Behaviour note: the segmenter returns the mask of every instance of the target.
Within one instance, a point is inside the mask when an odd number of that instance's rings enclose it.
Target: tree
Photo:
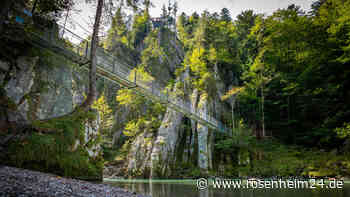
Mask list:
[[[165,19],[166,17],[167,19],[168,15],[167,9],[165,5],[166,4],[163,4],[162,9],[161,18]]]
[[[335,0],[329,0],[320,4],[317,13],[308,17],[298,6],[292,5],[287,8],[274,12],[272,16],[263,18],[259,15],[254,21],[251,13],[240,15],[235,23],[240,38],[245,44],[239,47],[244,49],[240,59],[248,65],[241,79],[246,87],[239,98],[240,104],[240,109],[243,113],[244,120],[252,126],[272,131],[274,136],[288,143],[295,143],[307,146],[320,146],[334,148],[336,143],[341,144],[333,131],[336,128],[342,128],[349,116],[345,109],[348,105],[347,99],[348,95],[343,93],[349,87],[348,72],[349,57],[348,53],[349,39],[348,32],[349,16],[348,18],[349,1]],[[253,28],[248,28],[253,24]]]
[[[92,108],[97,110],[99,117],[100,121],[99,126],[99,133],[100,133],[104,136],[104,140],[107,138],[105,137],[111,136],[111,130],[113,123],[114,119],[113,115],[112,110],[108,104],[107,101],[107,99],[103,93],[100,97],[100,98],[95,101],[92,106]]]
[[[97,68],[97,60],[96,53],[99,43],[99,34],[103,16],[108,18],[105,20],[107,20],[113,16],[109,15],[114,8],[113,0],[108,0],[109,3],[104,2],[107,0],[97,0],[97,5],[95,14],[95,18],[93,28],[93,32],[91,38],[90,62],[89,69],[89,88],[87,96],[84,102],[73,111],[73,113],[79,111],[88,111],[96,99],[97,95],[96,84],[97,74],[96,76]],[[137,0],[127,0],[126,2],[129,7],[137,8],[140,2]],[[91,0],[87,0],[87,2],[91,3]],[[123,1],[121,1],[119,5],[122,5]]]
[[[310,13],[315,16],[317,16],[319,12],[319,10],[323,3],[324,3],[328,0],[318,0],[314,2],[311,4],[311,9]]]
[[[150,21],[150,16],[148,11],[146,10],[143,11],[143,12],[134,16],[134,22],[132,26],[132,30],[131,32],[132,36],[132,40],[134,48],[141,46],[141,45],[151,28],[149,27],[151,26]]]
[[[189,43],[188,38],[189,40],[189,36],[185,28],[187,27],[188,20],[186,14],[184,13],[182,13],[178,18],[176,26],[177,26],[177,35],[181,42],[183,43],[184,47],[187,47],[188,43]]]
[[[230,13],[230,12],[227,8],[223,8],[220,13],[220,16],[222,21],[231,22],[232,20]]]
[[[29,0],[29,1],[32,5],[32,13],[35,14],[41,15],[45,15],[49,13],[53,13],[58,17],[61,12],[65,10],[69,10],[74,4],[74,0]]]
[[[78,108],[82,108],[84,111],[88,110],[93,103],[96,99],[97,94],[96,87],[96,71],[97,61],[96,52],[98,45],[99,40],[98,39],[99,32],[101,23],[102,13],[105,4],[105,0],[98,0],[97,5],[95,19],[92,36],[91,47],[90,57],[89,78],[89,92],[86,99],[82,105]],[[113,9],[113,0],[109,0],[109,2],[110,3],[106,4],[105,10],[106,8],[106,13],[110,13],[109,9],[110,10]],[[135,1],[127,1],[128,5],[130,5],[137,6],[134,4],[138,1],[133,0]]]
[[[143,2],[144,8],[145,6],[145,11],[149,13],[149,8],[154,6],[151,2],[150,0],[144,0]]]
[[[172,7],[173,13],[173,17],[174,21],[173,22],[175,39],[174,42],[175,40],[175,46],[176,44],[177,37],[176,22],[178,8],[178,4],[176,0],[173,5],[173,9]]]
[[[105,43],[105,48],[109,49],[113,47],[116,43],[116,42],[120,42],[128,46],[129,42],[126,37],[127,37],[127,33],[128,31],[125,23],[124,18],[121,7],[119,7],[116,12],[114,16],[113,16],[111,28],[108,31],[108,35],[107,39]]]
[[[237,48],[238,53],[237,55],[239,59],[239,63],[242,65],[241,68],[241,72],[249,71],[249,67],[253,62],[258,53],[258,40],[255,34],[251,34],[252,28],[255,26],[258,16],[260,21],[262,21],[262,17],[257,15],[251,10],[246,10],[241,13],[237,16],[237,20],[234,21],[235,31],[237,34],[237,43],[238,41]],[[240,84],[234,84],[237,85],[242,85],[241,82],[243,81],[236,81]],[[240,75],[243,73],[238,73],[236,74]]]
[[[245,40],[243,39],[247,38],[250,33],[250,29],[254,26],[257,15],[255,14],[254,14],[253,10],[247,10],[245,11],[244,11],[237,16],[237,20],[235,22],[235,26],[237,27],[237,31],[239,35],[240,39],[241,40]]]
[[[171,4],[171,1],[169,0],[168,3],[168,11],[169,15],[170,15],[173,8]]]
[[[91,61],[89,69],[89,91],[86,99],[82,105],[79,107],[85,110],[91,109],[90,108],[90,107],[96,99],[97,94],[96,85],[96,81],[97,61],[96,52],[98,44],[98,36],[99,32],[102,13],[103,8],[104,4],[104,0],[98,0],[98,1],[93,29],[91,45],[90,61]]]

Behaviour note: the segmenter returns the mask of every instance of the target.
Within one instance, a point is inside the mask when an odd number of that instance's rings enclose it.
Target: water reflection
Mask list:
[[[198,191],[195,185],[190,184],[168,183],[154,183],[153,184],[151,180],[149,183],[125,183],[119,182],[110,184],[120,187],[124,188],[130,191],[155,197],[218,197],[284,197],[346,197],[350,197],[350,185],[346,184],[344,189],[334,189],[330,190],[312,189],[272,189],[266,190],[260,189],[250,190],[246,189],[236,190],[211,189]]]

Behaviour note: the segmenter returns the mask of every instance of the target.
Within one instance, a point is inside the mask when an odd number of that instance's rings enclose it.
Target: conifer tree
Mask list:
[[[230,12],[227,8],[223,8],[220,13],[221,20],[228,22],[231,22],[232,20],[230,13]]]

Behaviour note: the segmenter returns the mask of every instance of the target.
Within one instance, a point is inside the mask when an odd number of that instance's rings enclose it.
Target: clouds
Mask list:
[[[286,8],[288,5],[293,4],[300,5],[302,9],[309,10],[311,3],[316,0],[177,0],[179,7],[178,15],[184,12],[189,15],[194,12],[201,13],[205,10],[207,10],[212,13],[215,12],[220,12],[222,8],[227,7],[230,11],[233,19],[244,10],[252,9],[257,13],[262,13],[271,14],[279,8]],[[68,28],[73,29],[75,33],[83,37],[87,37],[88,33],[84,30],[91,28],[88,24],[90,20],[88,19],[94,17],[94,8],[91,8],[91,6],[84,3],[77,4],[77,9],[81,10],[80,14],[74,14],[72,18],[74,22],[80,24],[73,27],[67,24]],[[160,16],[161,10],[163,4],[168,5],[168,0],[151,0],[155,7],[151,8],[150,11],[152,17]],[[63,23],[63,18],[60,22]],[[170,1],[174,3],[174,0]]]
[[[270,14],[279,8],[286,8],[288,5],[293,4],[300,5],[302,9],[309,10],[311,3],[315,0],[178,0],[179,8],[179,13],[184,12],[187,14],[191,14],[194,12],[200,13],[207,9],[210,12],[220,12],[221,8],[227,7],[230,11],[233,18],[234,18],[244,10],[251,9],[258,13],[263,13]],[[161,12],[160,10],[163,4],[167,5],[169,0],[152,0],[155,7],[151,9],[151,16],[159,16]]]

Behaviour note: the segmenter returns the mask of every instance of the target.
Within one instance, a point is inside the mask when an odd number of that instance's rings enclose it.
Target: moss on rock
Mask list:
[[[87,120],[94,119],[94,113],[79,112],[79,111],[65,117],[50,120],[45,122],[41,121],[34,121],[33,126],[40,131],[46,131],[45,134],[38,132],[34,132],[28,137],[22,140],[20,139],[14,142],[10,145],[8,153],[9,157],[8,164],[13,165],[17,167],[28,168],[41,171],[55,173],[67,177],[71,177],[83,179],[102,179],[103,159],[101,154],[94,158],[90,157],[85,143],[83,143],[85,138],[85,124]],[[89,144],[94,143],[90,139]]]

